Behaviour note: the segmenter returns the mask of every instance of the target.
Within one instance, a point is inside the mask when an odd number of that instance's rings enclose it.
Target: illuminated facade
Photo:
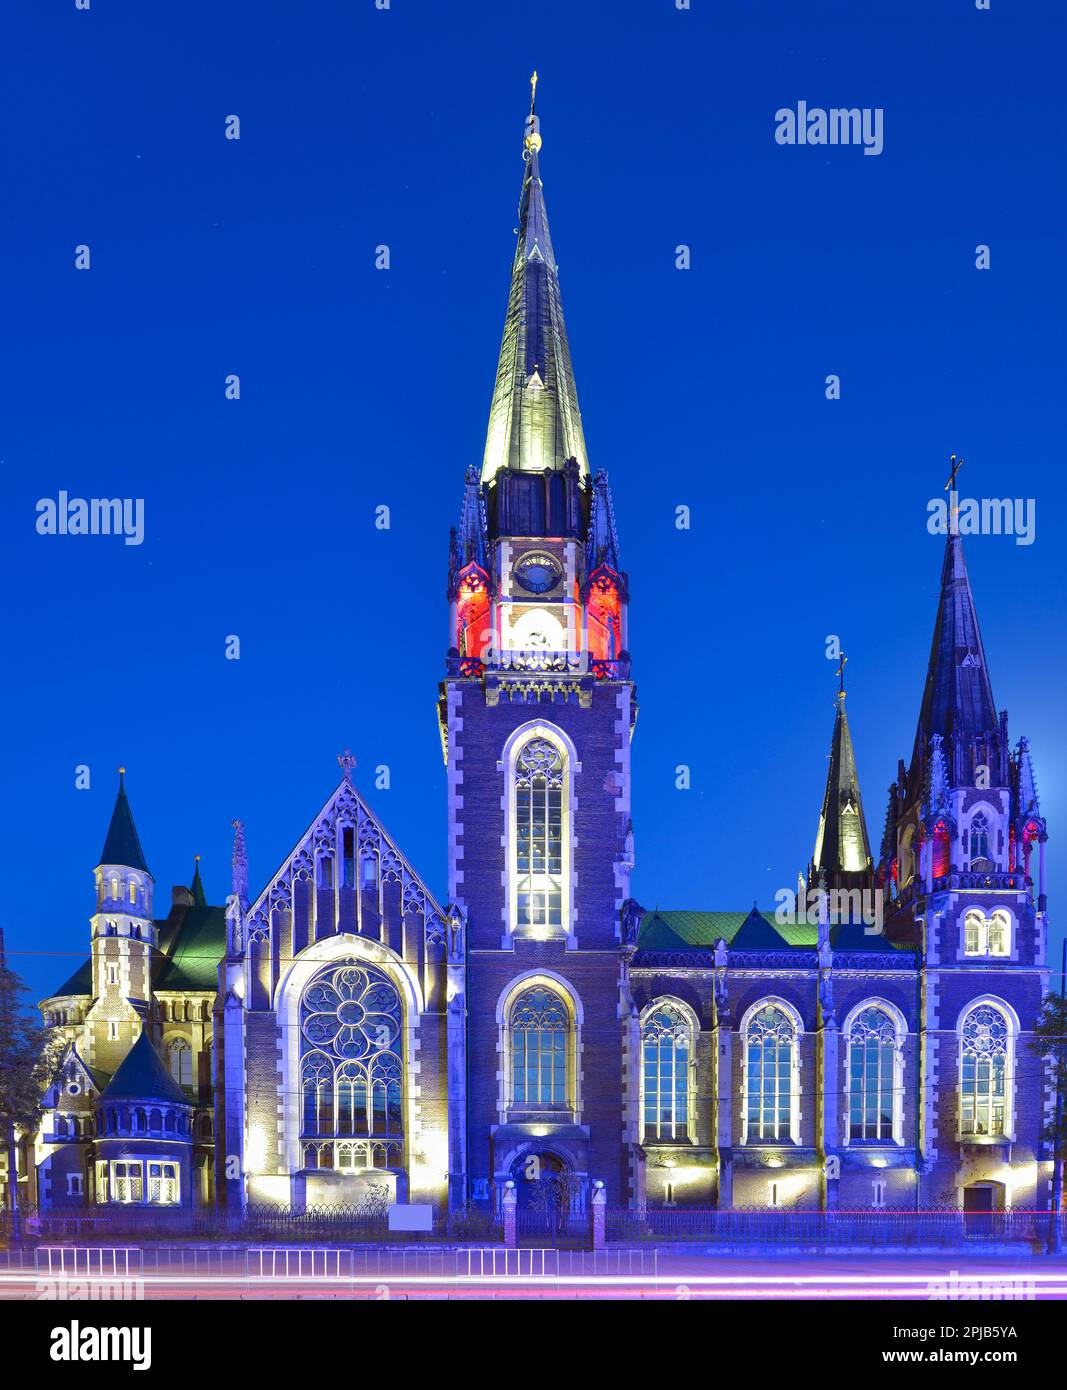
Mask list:
[[[950,535],[913,756],[893,783],[880,853],[869,842],[843,688],[837,700],[826,789],[804,888],[826,890],[814,915],[780,923],[772,912],[646,911],[634,900],[630,752],[637,707],[628,638],[628,598],[606,472],[590,471],[541,182],[538,118],[526,121],[518,238],[483,463],[468,470],[449,554],[450,633],[438,708],[447,789],[448,894],[435,898],[356,788],[347,756],[339,783],[267,885],[250,895],[243,829],[237,822],[229,906],[208,907],[198,873],[157,920],[153,886],[122,785],[97,878],[91,960],[41,1008],[67,1031],[68,1045],[34,1155],[40,1202],[321,1206],[419,1202],[497,1210],[509,1181],[526,1201],[533,1173],[563,1176],[567,1202],[581,1210],[599,1181],[611,1206],[1045,1206],[1051,1166],[1040,1136],[1052,1096],[1029,1036],[1046,987],[1045,835],[1027,740],[1009,747],[1006,716],[995,711],[960,539]],[[885,929],[863,919],[880,902]]]

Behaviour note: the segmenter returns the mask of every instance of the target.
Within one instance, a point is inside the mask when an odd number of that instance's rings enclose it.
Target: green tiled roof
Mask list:
[[[190,906],[185,912],[171,941],[160,942],[165,958],[154,988],[166,990],[213,990],[217,988],[218,966],[225,953],[226,928],[224,907]]]
[[[672,910],[647,912],[640,922],[638,945],[639,950],[656,951],[711,949],[720,938],[730,947],[737,950],[800,949],[815,949],[818,941],[818,926],[814,924],[780,924],[775,921],[774,913],[753,911],[749,912],[732,912]],[[836,950],[857,951],[915,950],[914,946],[890,941],[882,935],[868,935],[861,925],[847,923],[831,928],[831,945]]]
[[[639,930],[639,950],[685,950],[711,948],[721,938],[729,946],[751,916],[750,912],[692,911],[657,911],[644,914]],[[817,926],[776,924],[773,913],[757,913],[773,935],[752,944],[752,949],[801,947],[811,949],[817,944]],[[746,930],[746,937],[752,936],[757,925],[754,921]]]

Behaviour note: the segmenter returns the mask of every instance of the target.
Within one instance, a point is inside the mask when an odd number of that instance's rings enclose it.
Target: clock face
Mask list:
[[[540,594],[549,591],[559,583],[562,576],[562,568],[553,556],[543,553],[532,553],[524,556],[519,562],[515,570],[515,578],[522,587],[529,592]]]

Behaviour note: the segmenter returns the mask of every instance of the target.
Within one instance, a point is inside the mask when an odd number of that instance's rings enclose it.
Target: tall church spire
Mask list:
[[[928,746],[933,735],[941,735],[951,785],[973,784],[977,765],[990,765],[992,785],[1005,785],[1008,777],[1001,755],[999,728],[973,596],[964,559],[962,541],[952,527],[948,536],[942,569],[940,595],[909,778],[909,801],[921,790]]]
[[[843,675],[845,657],[838,672],[842,683],[835,701],[835,718],[826,784],[813,857],[808,876],[809,885],[824,877],[827,889],[869,887],[872,866],[867,830],[863,810],[853,744],[846,714]]]
[[[539,166],[542,139],[534,105],[536,72],[531,81],[531,110],[524,127],[524,174],[520,198],[518,235],[503,337],[492,401],[482,472],[482,482],[491,482],[500,468],[523,470],[561,470],[568,459],[575,459],[582,479],[588,475],[587,455],[561,300],[557,266],[551,240]]]

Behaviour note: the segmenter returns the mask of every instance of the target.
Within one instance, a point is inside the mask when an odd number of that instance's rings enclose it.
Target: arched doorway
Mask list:
[[[526,1243],[555,1245],[573,1237],[584,1238],[587,1222],[584,1212],[584,1185],[567,1159],[554,1150],[531,1148],[515,1158],[510,1170],[510,1176],[515,1185],[517,1201],[517,1222],[519,1239]]]
[[[510,1178],[515,1183],[518,1211],[532,1211],[569,1210],[575,1204],[576,1186],[573,1170],[566,1160],[553,1151],[532,1149],[517,1156],[510,1170]]]

